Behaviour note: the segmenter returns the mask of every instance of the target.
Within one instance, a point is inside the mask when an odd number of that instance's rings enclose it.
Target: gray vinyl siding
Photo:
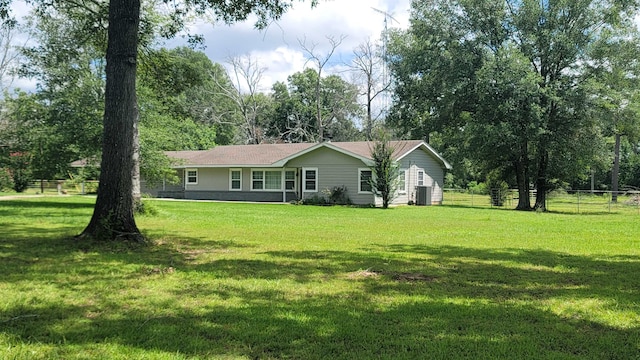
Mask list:
[[[198,174],[198,179],[197,184],[185,184],[185,191],[218,191],[229,190],[229,172],[228,168],[197,168]],[[186,170],[192,170],[190,168]]]
[[[367,167],[361,160],[341,153],[331,149],[322,147],[311,152],[298,157],[288,162],[287,167],[304,168],[318,168],[318,192],[302,192],[303,198],[309,197],[315,194],[322,195],[322,191],[337,186],[343,185],[347,188],[348,196],[353,203],[365,205],[374,203],[374,198],[373,194],[358,194],[358,190],[359,176],[358,169]]]
[[[402,158],[399,164],[400,168],[407,169],[407,194],[405,197],[396,199],[395,203],[406,203],[405,201],[401,202],[400,199],[408,201],[411,200],[415,201],[415,188],[417,184],[418,171],[424,171],[424,186],[432,186],[431,197],[431,204],[441,204],[443,198],[444,170],[441,164],[429,154],[419,148]]]

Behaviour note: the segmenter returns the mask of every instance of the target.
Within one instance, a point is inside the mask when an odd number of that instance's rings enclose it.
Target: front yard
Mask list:
[[[627,359],[640,357],[640,218],[636,211],[594,215],[525,213],[495,209],[446,206],[376,209],[147,200],[159,213],[137,218],[139,227],[156,243],[152,248],[133,248],[111,244],[95,246],[74,240],[91,215],[94,198],[69,196],[3,200],[0,204],[0,358],[7,359],[365,359],[548,358]]]

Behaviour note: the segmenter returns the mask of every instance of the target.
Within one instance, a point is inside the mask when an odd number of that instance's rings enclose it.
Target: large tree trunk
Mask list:
[[[618,182],[619,172],[620,154],[620,150],[621,134],[615,134],[614,162],[612,172],[612,195],[611,200],[613,203],[617,203],[618,194],[619,186]]]
[[[536,196],[536,202],[533,208],[538,211],[547,211],[546,205],[547,183],[547,173],[548,163],[549,159],[547,151],[542,144],[540,145],[538,159],[538,166],[536,182],[536,187],[537,191]]]
[[[520,159],[516,162],[515,166],[516,170],[516,177],[518,190],[518,194],[519,198],[516,210],[520,210],[527,211],[531,210],[530,196],[529,177],[529,165],[528,156],[526,152],[520,154]],[[527,145],[525,144],[522,150],[527,150]]]
[[[103,121],[104,127],[100,182],[94,212],[89,224],[80,236],[103,240],[110,239],[140,241],[144,240],[135,223],[132,190],[132,175],[134,164],[134,128],[138,115],[136,92],[136,65],[140,8],[140,0],[110,0],[106,75],[105,110]]]

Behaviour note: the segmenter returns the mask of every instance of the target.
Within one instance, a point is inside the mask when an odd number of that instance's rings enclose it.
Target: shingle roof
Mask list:
[[[367,142],[364,141],[360,142],[332,142],[331,144],[337,147],[365,158],[371,159],[371,154],[374,144],[373,142]],[[405,140],[403,141],[391,141],[390,144],[395,150],[392,158],[397,159],[424,142],[420,140]]]
[[[374,142],[366,142],[345,142],[307,143],[270,144],[248,145],[235,145],[217,146],[211,150],[193,151],[169,151],[165,153],[169,156],[183,161],[181,166],[219,166],[223,167],[244,166],[269,166],[283,160],[311,150],[315,147],[326,146],[335,148],[354,156],[366,159],[371,159],[371,151]],[[420,145],[424,145],[438,157],[446,167],[451,167],[445,160],[421,140],[408,140],[406,141],[392,141],[391,144],[395,149],[393,156],[396,160],[402,157]]]
[[[184,160],[185,165],[217,165],[221,166],[260,165],[271,165],[279,160],[295,154],[316,145],[312,143],[292,143],[290,144],[270,144],[248,145],[231,145],[217,146],[209,150],[193,151],[173,151],[165,152],[168,156],[179,159]]]

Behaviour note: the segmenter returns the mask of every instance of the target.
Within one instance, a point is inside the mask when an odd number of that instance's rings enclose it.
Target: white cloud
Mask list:
[[[304,68],[306,60],[302,52],[284,46],[280,46],[274,50],[264,51],[252,51],[249,55],[253,58],[259,59],[261,64],[266,70],[261,83],[260,91],[269,91],[272,84],[279,81],[286,82],[288,76]]]
[[[305,68],[305,55],[300,45],[301,40],[309,46],[315,45],[314,50],[323,56],[332,48],[328,36],[335,39],[344,38],[327,67],[327,73],[342,73],[345,67],[345,63],[350,61],[354,48],[369,38],[374,40],[379,39],[384,28],[385,12],[392,16],[394,20],[387,18],[388,27],[408,28],[410,0],[378,0],[374,1],[364,0],[351,0],[349,1],[320,1],[315,8],[310,8],[309,2],[298,3],[278,21],[271,24],[266,30],[260,31],[253,28],[253,23],[249,21],[229,26],[216,26],[200,23],[191,28],[191,32],[204,34],[206,53],[212,61],[222,63],[230,56],[249,55],[267,68],[261,87],[266,91],[274,81],[285,81],[288,76]]]

